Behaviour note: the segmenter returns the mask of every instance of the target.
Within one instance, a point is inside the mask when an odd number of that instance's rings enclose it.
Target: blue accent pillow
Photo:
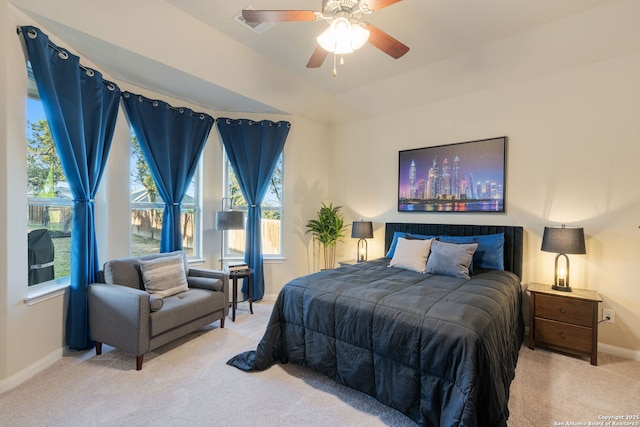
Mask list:
[[[386,255],[386,258],[393,258],[397,244],[399,238],[414,239],[425,240],[434,238],[437,236],[427,235],[422,235],[403,232],[395,231],[393,237],[392,242],[390,246],[389,250]]]
[[[497,234],[465,236],[440,236],[440,240],[444,242],[455,243],[478,243],[478,247],[473,257],[473,267],[477,269],[485,269],[504,270],[504,233],[497,233]]]

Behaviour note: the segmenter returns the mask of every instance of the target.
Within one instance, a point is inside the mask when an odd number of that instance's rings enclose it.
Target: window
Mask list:
[[[137,137],[132,128],[131,133],[130,162],[131,244],[131,255],[135,256],[160,252],[160,244],[164,203],[158,192],[155,182],[140,147]],[[200,193],[200,170],[199,166],[183,199],[181,214],[181,222],[183,241],[183,249],[189,257],[200,257],[200,214],[201,210]]]
[[[283,205],[282,201],[283,187],[283,154],[281,154],[270,180],[269,187],[262,203],[262,219],[261,223],[262,241],[262,250],[264,258],[276,258],[282,256],[282,223]],[[225,196],[231,200],[233,209],[247,212],[248,208],[247,203],[242,194],[235,174],[225,154]],[[225,258],[240,258],[244,256],[246,237],[245,230],[228,230],[225,239]]]
[[[30,63],[26,65],[28,70],[27,129],[27,186],[28,208],[28,284],[31,286],[51,280],[70,276],[70,259],[71,225],[73,209],[73,199],[47,122],[42,103],[38,94]]]

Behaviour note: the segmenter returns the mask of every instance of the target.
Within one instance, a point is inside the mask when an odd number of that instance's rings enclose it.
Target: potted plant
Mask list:
[[[317,217],[308,221],[306,225],[306,234],[310,234],[322,244],[324,252],[324,261],[325,269],[330,269],[334,267],[335,261],[335,251],[337,242],[345,235],[346,227],[344,223],[344,218],[340,212],[341,206],[333,206],[331,202],[328,206],[323,202],[321,207],[317,213]]]

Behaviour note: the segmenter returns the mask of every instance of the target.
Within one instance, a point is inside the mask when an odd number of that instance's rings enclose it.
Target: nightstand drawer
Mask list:
[[[538,294],[535,299],[535,317],[560,321],[582,326],[591,327],[593,320],[593,303],[589,301],[585,301],[576,299],[566,298],[550,295]]]
[[[592,353],[592,337],[593,329],[564,323],[546,319],[536,318],[535,325],[535,338],[538,342],[582,352],[587,353]]]

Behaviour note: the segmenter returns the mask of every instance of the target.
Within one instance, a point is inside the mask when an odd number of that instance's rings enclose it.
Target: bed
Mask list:
[[[524,331],[524,324],[521,310],[522,292],[520,281],[522,272],[523,228],[514,226],[500,226],[387,223],[385,229],[385,251],[387,257],[298,277],[284,286],[277,299],[265,333],[256,350],[244,352],[226,362],[242,370],[263,370],[275,363],[294,363],[314,369],[341,383],[372,396],[384,404],[399,410],[422,426],[504,426],[508,417],[509,386],[513,378]],[[456,258],[441,248],[471,252],[474,242],[476,246],[470,265],[469,278],[452,276],[428,265]],[[431,245],[427,264],[430,272],[420,272],[390,263],[402,261],[400,253],[418,253],[427,244]],[[486,269],[486,260],[500,264]],[[489,257],[477,263],[476,256]]]

